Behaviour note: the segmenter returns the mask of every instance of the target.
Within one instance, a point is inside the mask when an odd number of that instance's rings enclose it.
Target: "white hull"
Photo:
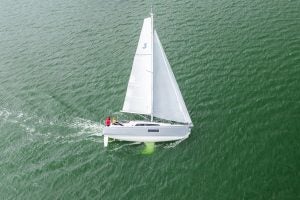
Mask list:
[[[190,133],[190,127],[187,125],[174,125],[161,123],[141,122],[132,122],[128,123],[123,126],[115,126],[105,127],[103,131],[104,138],[111,138],[124,141],[141,142],[162,142],[179,140],[184,139],[188,137]],[[139,123],[145,123],[145,126],[135,126]],[[156,124],[156,126],[151,126],[151,124]],[[107,144],[104,145],[107,146]]]

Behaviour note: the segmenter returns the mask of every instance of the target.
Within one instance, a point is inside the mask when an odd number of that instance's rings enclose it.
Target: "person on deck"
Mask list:
[[[111,122],[110,117],[107,117],[105,121],[105,126],[110,126]]]
[[[116,122],[117,122],[115,118],[116,117],[112,117],[112,118],[111,122],[114,126]]]

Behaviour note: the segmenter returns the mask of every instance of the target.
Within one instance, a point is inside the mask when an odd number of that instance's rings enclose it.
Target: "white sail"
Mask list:
[[[153,74],[152,73],[152,50],[153,46],[152,37],[152,32],[151,17],[144,19],[144,21],[139,40],[136,52],[134,58],[132,69],[128,85],[125,99],[122,111],[124,112],[144,114],[150,115],[152,111],[152,78]]]
[[[131,73],[128,85],[125,99],[122,111],[125,112],[152,115],[158,118],[179,122],[192,124],[192,122],[188,112],[179,88],[169,63],[159,39],[156,31],[152,32],[152,26],[151,17],[144,19],[142,30],[140,36],[138,45],[134,59]]]
[[[188,112],[181,93],[167,58],[164,51],[157,34],[154,30],[154,34],[153,65],[153,116],[160,118],[180,122],[192,124],[192,122]]]

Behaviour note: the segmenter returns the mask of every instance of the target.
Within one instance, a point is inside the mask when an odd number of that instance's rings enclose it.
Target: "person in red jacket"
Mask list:
[[[107,117],[105,121],[105,126],[110,126],[111,122],[110,117]]]

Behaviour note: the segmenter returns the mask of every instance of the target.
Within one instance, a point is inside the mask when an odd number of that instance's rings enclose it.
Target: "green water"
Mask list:
[[[250,1],[243,0],[213,1],[201,1],[157,0],[153,1],[156,28],[173,69],[195,127],[187,141],[149,145],[113,142],[105,150],[101,134],[103,126],[99,124],[99,120],[121,109],[143,18],[147,17],[150,9],[150,1],[64,0],[1,0],[0,5],[0,199],[186,199],[300,199],[300,20],[300,0]]]

